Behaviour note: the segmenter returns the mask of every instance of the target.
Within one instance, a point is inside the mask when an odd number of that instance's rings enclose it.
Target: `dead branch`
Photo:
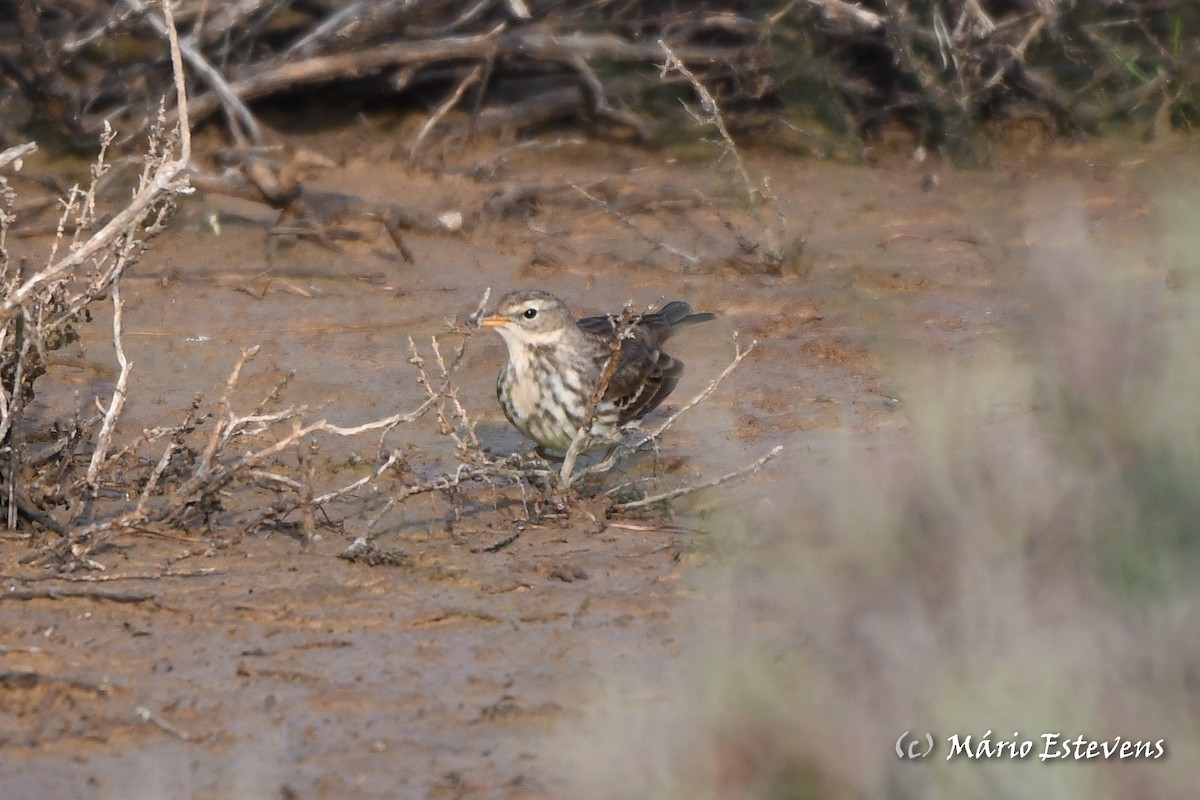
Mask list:
[[[120,368],[120,373],[106,412],[87,473],[87,483],[95,487],[100,466],[104,463],[107,451],[110,446],[115,426],[124,408],[131,366],[125,355],[121,336],[123,304],[120,298],[120,272],[114,276],[112,283],[113,321],[113,338],[116,355]]]
[[[717,161],[731,159],[743,193],[763,241],[760,246],[757,242],[747,244],[738,239],[743,252],[757,254],[763,266],[775,274],[780,271],[796,245],[783,246],[787,235],[787,223],[782,211],[780,198],[771,190],[768,178],[755,181],[730,132],[717,100],[698,78],[663,40],[659,39],[658,44],[666,58],[659,73],[665,78],[671,71],[680,74],[688,81],[700,102],[701,114],[689,109],[689,113],[697,124],[716,128],[722,143],[722,152]],[[773,212],[773,219],[764,219],[764,211]],[[727,222],[726,227],[733,230],[732,225]]]
[[[228,118],[230,130],[235,141],[239,143],[248,135],[252,144],[259,145],[262,140],[262,134],[257,122],[242,100],[234,93],[225,79],[209,62],[198,49],[188,42],[178,43],[165,22],[148,13],[148,7],[140,0],[123,0],[127,5],[148,20],[152,28],[161,36],[171,37],[172,44],[197,74],[202,75],[222,104]],[[183,117],[182,124],[187,124],[187,119]]]
[[[526,58],[563,63],[576,58],[647,63],[654,61],[660,54],[654,43],[629,41],[616,36],[579,33],[557,35],[530,28],[510,31],[498,28],[469,36],[452,36],[440,39],[385,44],[348,53],[308,58],[300,61],[264,67],[230,84],[231,91],[245,102],[283,90],[374,74],[399,67],[449,61],[483,61],[492,56],[505,59]],[[682,46],[677,48],[677,55],[690,63],[713,64],[729,56],[728,50],[718,47]],[[221,99],[214,91],[195,97],[191,108],[194,120],[198,122],[221,108]]]
[[[32,394],[34,381],[48,370],[49,354],[77,337],[72,325],[90,304],[112,290],[115,304],[114,344],[123,370],[106,413],[90,476],[96,478],[123,406],[130,372],[120,340],[121,312],[118,277],[143,254],[149,240],[161,232],[174,207],[174,197],[189,190],[183,172],[191,155],[181,60],[169,1],[162,4],[184,127],[169,136],[160,125],[152,129],[138,187],[130,204],[113,216],[102,215],[97,207],[97,187],[108,170],[106,154],[116,134],[106,127],[88,188],[73,187],[63,199],[57,229],[44,267],[30,275],[22,262],[12,265],[7,249],[0,246],[0,280],[4,284],[0,306],[0,362],[0,448],[8,457],[0,472],[8,523],[15,525],[19,516],[64,536],[71,526],[53,518],[29,493],[24,482],[30,466],[20,423],[26,401]],[[0,221],[0,245],[11,225],[12,196],[2,177],[5,209]],[[33,151],[29,145],[6,151],[8,163],[19,164],[19,155]]]
[[[71,250],[68,255],[31,276],[0,302],[0,322],[9,319],[17,308],[27,301],[39,287],[58,279],[84,266],[97,257],[115,241],[137,228],[164,199],[176,194],[190,193],[185,172],[187,165],[184,144],[188,137],[181,135],[180,157],[166,162],[157,167],[134,196],[130,204],[113,216],[111,220],[87,240]],[[111,272],[104,276],[106,283],[112,276]]]
[[[624,511],[631,510],[669,501],[701,491],[731,482],[758,472],[784,449],[782,445],[778,445],[756,461],[748,465],[720,476],[701,483],[682,486],[658,494],[647,496],[635,501],[618,502],[614,505],[614,509]]]
[[[568,179],[566,183],[575,191],[585,199],[595,204],[624,227],[634,232],[637,236],[658,249],[662,249],[679,259],[686,269],[694,266],[700,260],[697,255],[679,249],[661,239],[650,235],[632,220],[603,198],[598,197]]]
[[[649,433],[635,439],[633,446],[636,450],[653,440],[657,440],[685,414],[712,395],[720,385],[741,363],[757,346],[757,340],[752,340],[749,346],[743,349],[739,346],[736,332],[734,338],[735,356],[716,378],[712,379],[702,391],[667,417],[660,425]]]
[[[25,601],[37,599],[59,600],[64,599],[83,599],[124,603],[137,603],[157,600],[157,594],[150,592],[123,592],[67,587],[48,588],[14,589],[0,593],[0,600],[12,600]]]
[[[615,325],[610,345],[610,352],[595,386],[589,398],[587,408],[582,423],[576,432],[564,457],[559,476],[561,482],[564,487],[569,487],[572,479],[572,473],[576,461],[591,437],[591,430],[598,405],[606,393],[619,364],[622,344],[628,336],[635,319],[632,303],[627,303]]]
[[[244,372],[259,350],[257,346],[243,350],[231,369],[211,419],[213,424],[199,447],[189,447],[182,438],[196,427],[193,407],[183,425],[149,432],[110,456],[94,456],[95,469],[89,469],[87,484],[96,485],[106,473],[117,469],[121,458],[160,438],[170,437],[132,508],[118,508],[93,521],[73,520],[60,540],[40,550],[37,557],[63,564],[87,563],[87,555],[114,536],[133,530],[163,530],[188,527],[219,504],[221,494],[238,483],[269,484],[286,495],[271,507],[257,511],[250,521],[250,527],[281,521],[296,510],[306,514],[307,537],[315,527],[315,510],[333,501],[346,498],[385,475],[404,460],[399,451],[383,451],[383,438],[398,425],[416,422],[432,408],[445,421],[443,405],[449,396],[469,436],[457,439],[460,449],[473,452],[480,448],[465,411],[455,398],[451,380],[462,362],[473,326],[468,325],[456,354],[447,362],[435,341],[434,351],[441,374],[435,380],[419,366],[428,397],[414,409],[356,426],[339,425],[323,419],[306,422],[307,409],[299,407],[270,411],[266,406],[279,398],[276,386],[248,413],[238,412],[236,394]],[[289,452],[298,453],[308,439],[319,434],[348,437],[381,431],[379,462],[368,474],[340,487],[317,493],[313,484],[313,470],[301,457],[299,478],[265,466]],[[478,467],[459,466],[458,470],[404,487],[396,494],[400,501],[414,495],[454,489],[461,485],[515,472],[483,459]],[[176,455],[194,451],[196,459],[182,472],[173,465]],[[258,442],[241,453],[232,452],[234,441],[258,438]],[[481,317],[490,293],[486,291],[471,320]],[[113,327],[119,340],[119,321]],[[421,363],[414,346],[415,362]]]
[[[123,581],[150,581],[173,578],[209,577],[225,574],[227,570],[220,568],[199,568],[190,570],[167,569],[157,572],[111,574],[87,574],[81,575],[53,573],[37,575],[26,575],[6,574],[0,575],[0,580],[27,583],[43,581],[58,581],[88,583],[99,583]]]
[[[483,65],[476,65],[459,83],[454,91],[424,123],[415,137],[409,152],[409,161],[415,161],[418,153],[426,138],[441,121],[459,102],[467,90],[482,78],[484,69]]]

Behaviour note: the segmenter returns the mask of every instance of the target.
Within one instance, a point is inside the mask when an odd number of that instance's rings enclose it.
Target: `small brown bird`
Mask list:
[[[509,358],[497,379],[497,396],[508,420],[526,436],[548,450],[566,451],[584,422],[591,399],[611,354],[620,319],[620,315],[590,316],[576,321],[561,300],[541,290],[514,291],[501,299],[495,313],[480,320],[481,326],[494,328],[506,342]],[[674,301],[653,312],[633,316],[619,350],[617,364],[602,398],[598,402],[584,450],[616,443],[624,426],[641,419],[659,405],[675,388],[685,365],[660,349],[677,327],[715,318],[711,313],[694,313],[687,303]]]

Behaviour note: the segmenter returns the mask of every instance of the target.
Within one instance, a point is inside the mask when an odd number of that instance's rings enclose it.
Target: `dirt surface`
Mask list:
[[[465,215],[468,233],[408,239],[417,263],[402,263],[382,230],[363,225],[368,237],[336,254],[304,241],[282,248],[273,267],[266,265],[265,229],[274,216],[259,206],[210,196],[191,200],[123,287],[126,349],[135,366],[124,432],[176,421],[198,391],[215,398],[240,348],[262,345],[242,388],[249,399],[291,371],[288,398],[345,425],[417,406],[423,396],[408,360],[408,335],[422,343],[474,309],[484,288],[540,287],[564,297],[580,315],[679,298],[719,314],[719,322],[689,329],[672,344],[689,368],[672,402],[677,405],[703,388],[733,356],[732,334],[759,347],[713,397],[679,422],[660,455],[672,482],[697,482],[744,465],[781,443],[786,451],[761,475],[678,502],[674,517],[591,519],[584,513],[513,531],[518,509],[504,506],[457,520],[448,499],[429,495],[387,520],[379,540],[396,562],[372,567],[338,559],[365,524],[348,502],[314,541],[232,530],[123,537],[94,556],[106,571],[51,579],[20,561],[31,545],[14,535],[0,545],[7,595],[0,599],[0,795],[6,797],[292,797],[305,798],[645,796],[612,741],[630,746],[645,732],[611,721],[589,771],[580,762],[612,697],[663,719],[705,638],[733,627],[768,642],[800,610],[723,570],[740,555],[781,539],[820,549],[804,520],[830,501],[823,476],[851,452],[877,460],[880,475],[904,471],[915,459],[909,367],[953,364],[1001,351],[1024,360],[1040,346],[1030,320],[1045,296],[1034,276],[1080,237],[1143,287],[1163,287],[1170,264],[1154,260],[1160,229],[1149,198],[1195,171],[1196,159],[1179,151],[1128,156],[1120,146],[1067,147],[1034,155],[1007,153],[988,169],[965,170],[902,158],[877,166],[842,165],[763,154],[752,159],[779,196],[791,231],[805,235],[803,254],[776,276],[749,272],[723,219],[754,235],[752,224],[711,162],[599,143],[475,153],[434,173],[408,167],[384,145],[329,136],[305,143],[342,163],[316,180],[324,188]],[[116,373],[106,319],[98,317],[38,391],[42,420],[108,396]],[[505,354],[498,336],[473,338],[458,384],[486,447],[499,453],[526,446],[498,411],[492,386]],[[404,429],[416,464],[453,455],[431,424]],[[475,221],[488,199],[517,184],[542,187],[542,199]],[[379,443],[369,436],[313,455],[332,476],[352,451],[369,455]],[[620,201],[641,234],[570,189],[567,180]],[[888,727],[863,758],[886,760],[897,732]],[[1035,413],[1001,392],[992,399],[1003,416]],[[699,256],[692,265],[650,239]]]

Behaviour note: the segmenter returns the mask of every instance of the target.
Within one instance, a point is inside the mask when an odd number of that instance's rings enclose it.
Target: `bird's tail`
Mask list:
[[[673,301],[665,305],[656,313],[665,320],[671,328],[683,325],[688,325],[708,321],[715,319],[715,315],[708,312],[693,313],[692,307],[688,303],[681,301]]]

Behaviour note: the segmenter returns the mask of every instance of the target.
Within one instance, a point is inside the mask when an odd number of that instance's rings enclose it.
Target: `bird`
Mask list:
[[[538,451],[568,451],[580,427],[584,424],[593,396],[611,356],[617,352],[615,368],[597,405],[583,445],[584,452],[617,443],[623,432],[658,407],[675,388],[684,370],[683,362],[665,353],[661,348],[678,327],[715,319],[713,313],[694,313],[690,305],[681,301],[668,302],[656,311],[631,315],[622,326],[622,315],[603,315],[574,319],[565,302],[542,290],[517,290],[501,298],[494,313],[480,319],[480,326],[496,330],[507,346],[508,358],[497,379],[497,396],[505,415],[514,427],[538,445]],[[617,349],[615,340],[623,327],[625,334]]]

